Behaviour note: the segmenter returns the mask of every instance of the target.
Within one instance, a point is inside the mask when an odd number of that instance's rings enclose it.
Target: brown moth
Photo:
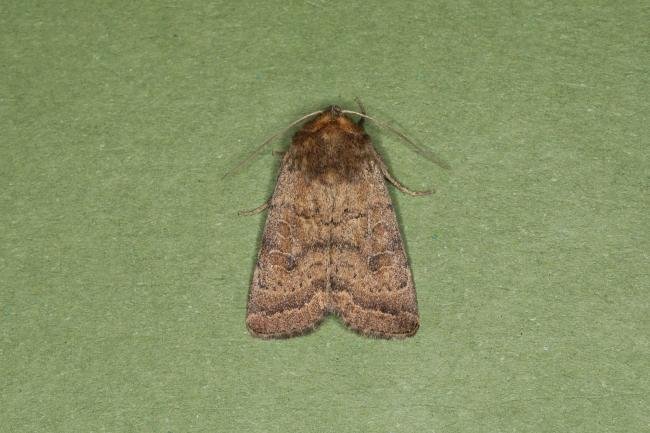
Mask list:
[[[388,180],[401,191],[413,195],[430,193],[410,191],[390,175],[385,164],[374,148],[362,124],[366,114],[343,110],[337,106],[332,106],[304,117],[315,116],[294,135],[292,144],[283,157],[275,190],[269,202],[249,213],[269,209],[248,301],[246,324],[252,335],[263,338],[283,338],[303,334],[313,329],[330,313],[337,314],[348,327],[366,336],[385,338],[401,338],[414,335],[419,327],[419,319],[416,292],[393,207],[383,178]],[[357,124],[346,114],[356,114],[362,116]]]

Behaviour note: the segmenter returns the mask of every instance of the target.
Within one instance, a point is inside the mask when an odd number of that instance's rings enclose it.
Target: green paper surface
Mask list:
[[[650,223],[648,5],[640,1],[508,2],[343,1],[187,2],[12,1],[0,8],[0,432],[590,432],[650,432]],[[289,132],[234,176],[222,177],[266,138],[304,114],[334,103],[355,110],[354,96],[362,98],[369,114],[402,130],[451,166],[446,171],[413,152],[393,133],[369,124],[368,131],[396,177],[412,189],[436,188],[433,196],[412,198],[391,189],[418,292],[422,328],[415,337],[401,341],[373,340],[356,335],[332,317],[309,336],[280,341],[261,341],[248,336],[244,322],[247,295],[265,216],[238,217],[237,210],[256,208],[272,193],[278,162],[270,151],[288,146]]]

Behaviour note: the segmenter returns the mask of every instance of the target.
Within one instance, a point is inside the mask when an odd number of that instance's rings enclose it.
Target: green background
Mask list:
[[[0,304],[0,432],[638,432],[650,430],[650,277],[649,46],[650,9],[645,1],[403,2],[311,1],[217,2],[22,1],[5,1],[0,8]],[[331,317],[314,334],[284,341],[260,341],[249,336],[244,325],[246,297],[265,215],[238,217],[236,211],[261,205],[272,191],[278,161],[270,153],[289,144],[288,133],[236,176],[221,177],[265,139],[301,115],[334,103],[355,109],[353,97],[361,96],[370,114],[401,128],[452,166],[446,171],[410,151],[395,135],[369,125],[369,131],[396,176],[413,189],[437,188],[437,194],[419,199],[403,196],[391,188],[417,287],[422,323],[418,335],[402,342],[360,338]]]

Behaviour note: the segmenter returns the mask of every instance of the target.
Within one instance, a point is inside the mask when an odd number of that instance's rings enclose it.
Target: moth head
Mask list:
[[[332,105],[323,109],[316,117],[316,118],[306,124],[303,129],[312,133],[321,132],[330,135],[339,132],[355,134],[363,134],[363,129],[348,116],[340,106]]]
[[[323,110],[325,112],[329,112],[331,117],[333,118],[337,117],[341,115],[343,110],[339,106],[335,105],[332,105]]]

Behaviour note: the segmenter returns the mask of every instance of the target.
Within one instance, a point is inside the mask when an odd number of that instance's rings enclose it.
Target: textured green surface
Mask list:
[[[401,2],[308,1],[302,2],[62,2],[4,1],[0,10],[0,432],[638,432],[650,430],[650,361],[649,87],[648,7],[646,2]],[[369,340],[350,332],[332,318],[311,336],[273,343],[251,339],[244,328],[245,303],[264,216],[238,217],[235,210],[256,207],[270,195],[277,165],[269,150],[235,178],[220,177],[268,136],[302,114],[334,102],[350,107],[358,94],[372,114],[404,129],[452,165],[446,172],[412,153],[389,133],[369,128],[397,177],[414,189],[437,187],[434,197],[412,198],[393,193],[418,290],[423,325],[415,338],[396,342]]]

